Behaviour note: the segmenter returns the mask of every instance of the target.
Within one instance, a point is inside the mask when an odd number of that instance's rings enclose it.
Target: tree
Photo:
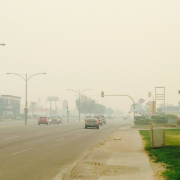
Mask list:
[[[112,108],[108,108],[107,107],[106,112],[108,115],[113,115],[114,114],[114,110]]]
[[[118,116],[123,114],[123,113],[120,109],[116,109],[118,110],[115,110],[115,114],[118,115]]]
[[[106,107],[102,105],[97,103],[95,106],[94,113],[97,114],[104,114],[106,111]]]
[[[80,112],[86,114],[86,113],[90,113],[90,114],[94,112],[95,107],[95,103],[96,104],[94,100],[92,100],[86,96],[85,95],[81,95],[80,104]],[[79,112],[79,99],[80,98],[76,99],[76,106]]]

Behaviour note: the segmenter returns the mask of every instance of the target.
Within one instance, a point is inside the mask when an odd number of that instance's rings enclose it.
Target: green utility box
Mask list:
[[[165,146],[165,131],[164,127],[153,128],[153,126],[151,126],[151,138],[152,146],[153,150],[155,148],[164,148]]]

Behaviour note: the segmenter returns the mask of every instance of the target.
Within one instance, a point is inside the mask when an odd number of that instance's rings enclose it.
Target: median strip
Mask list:
[[[28,149],[14,153],[12,155],[18,154],[24,152],[28,151],[33,149],[34,148],[29,148],[31,149]]]

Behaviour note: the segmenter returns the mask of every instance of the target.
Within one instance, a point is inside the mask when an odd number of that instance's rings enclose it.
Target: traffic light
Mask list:
[[[104,91],[101,92],[101,97],[104,97]]]
[[[135,112],[136,110],[134,105],[133,111]]]
[[[148,97],[151,97],[151,92],[148,92]]]

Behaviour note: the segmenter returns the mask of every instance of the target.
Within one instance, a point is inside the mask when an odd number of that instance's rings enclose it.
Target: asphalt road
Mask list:
[[[0,123],[0,180],[51,180],[58,173],[62,170],[76,161],[89,149],[100,141],[106,138],[116,130],[123,124],[126,123],[122,120],[118,119],[114,120],[107,120],[107,124],[103,126],[100,126],[100,129],[93,129],[95,128],[87,129],[84,128],[84,122],[72,121],[68,125],[65,120],[62,124],[43,125],[37,126],[37,120],[31,120],[28,124],[30,125],[24,126],[24,122],[19,122],[15,123],[11,122],[7,123]]]

